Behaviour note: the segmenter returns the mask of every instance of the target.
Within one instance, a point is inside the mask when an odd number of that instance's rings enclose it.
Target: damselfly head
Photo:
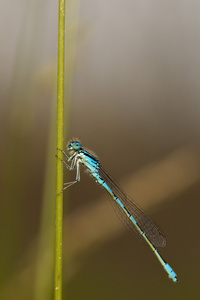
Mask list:
[[[72,141],[68,146],[67,150],[69,151],[74,150],[72,151],[77,151],[81,149],[82,145],[79,141]]]

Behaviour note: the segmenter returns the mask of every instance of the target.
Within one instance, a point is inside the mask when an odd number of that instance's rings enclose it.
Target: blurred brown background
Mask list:
[[[159,225],[167,236],[167,247],[159,251],[179,276],[179,283],[175,284],[169,280],[149,248],[134,237],[123,227],[110,206],[106,192],[102,190],[82,170],[80,183],[64,193],[64,263],[63,267],[64,299],[191,299],[198,299],[200,295],[199,281],[200,250],[199,229],[200,165],[199,144],[200,122],[200,82],[200,4],[198,0],[184,1],[128,1],[67,1],[67,5],[66,70],[66,120],[65,129],[66,137],[79,137],[83,144],[97,154],[106,170],[119,182],[122,187]],[[3,0],[0,5],[0,55],[1,67],[0,136],[1,140],[0,155],[0,234],[1,238],[0,255],[0,299],[53,299],[53,258],[56,145],[56,70],[57,48],[57,1],[17,0],[19,1]]]

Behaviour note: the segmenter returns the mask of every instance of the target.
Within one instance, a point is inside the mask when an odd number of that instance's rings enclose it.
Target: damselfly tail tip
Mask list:
[[[165,266],[165,270],[167,271],[168,275],[169,278],[173,280],[173,282],[178,282],[178,279],[176,274],[173,270],[169,265],[169,264],[166,263]]]
[[[174,283],[178,282],[178,280],[177,276],[171,277],[169,274],[169,278],[173,280],[173,282],[176,282]]]

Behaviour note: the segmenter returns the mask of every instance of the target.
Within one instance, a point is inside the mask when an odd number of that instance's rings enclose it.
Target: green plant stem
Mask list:
[[[57,158],[57,163],[56,176],[57,174],[56,183],[56,203],[55,230],[55,266],[54,289],[54,300],[62,300],[62,249],[63,227],[63,193],[60,193],[63,187],[63,165],[61,161]],[[58,36],[58,63],[57,86],[57,148],[63,149],[64,119],[64,64],[65,42],[65,0],[59,0],[59,13]],[[57,156],[62,157],[61,153],[57,151]]]

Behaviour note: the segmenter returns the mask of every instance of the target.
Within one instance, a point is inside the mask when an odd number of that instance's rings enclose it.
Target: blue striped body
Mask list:
[[[144,239],[153,251],[154,253],[166,272],[168,273],[169,278],[176,282],[178,281],[177,276],[173,270],[165,260],[161,257],[156,248],[156,246],[164,247],[166,243],[165,237],[162,233],[149,217],[131,200],[129,199],[112,178],[102,167],[98,159],[87,151],[83,149],[81,143],[78,141],[73,141],[69,143],[68,150],[73,151],[73,155],[67,159],[72,161],[72,165],[71,169],[77,168],[77,180],[71,183],[75,183],[80,180],[79,167],[79,163],[83,164],[97,183],[103,187],[111,196],[119,213],[126,222],[131,230],[136,231],[137,234]],[[68,156],[63,152],[66,157]]]

